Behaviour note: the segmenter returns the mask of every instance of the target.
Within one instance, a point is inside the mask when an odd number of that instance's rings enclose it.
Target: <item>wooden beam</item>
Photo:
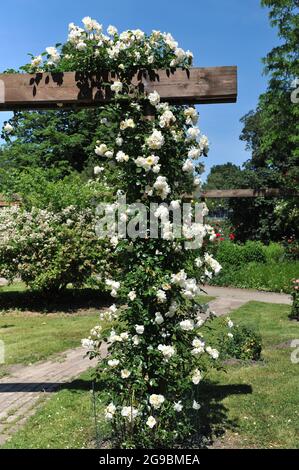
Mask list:
[[[196,198],[202,197],[205,198],[246,198],[269,197],[294,197],[299,196],[299,192],[295,190],[290,190],[277,188],[257,189],[240,189],[218,190],[214,189],[212,190],[200,191],[196,194]]]
[[[91,75],[78,72],[60,73],[12,74],[0,74],[0,111],[11,111],[23,109],[57,109],[57,106],[69,107],[76,106],[83,107],[94,106],[109,102],[113,95],[107,83],[111,83],[118,78],[116,74],[108,72],[101,72]],[[162,100],[175,104],[230,103],[236,102],[237,96],[237,66],[225,66],[222,67],[193,68],[189,70],[159,70],[151,72],[140,71],[132,77],[132,83],[137,91],[147,94],[155,90],[160,94]]]

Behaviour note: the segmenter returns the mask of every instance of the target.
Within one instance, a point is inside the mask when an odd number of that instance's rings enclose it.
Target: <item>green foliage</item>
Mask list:
[[[265,249],[264,245],[260,242],[249,241],[242,245],[237,244],[229,241],[224,241],[219,243],[217,248],[216,253],[217,258],[224,268],[228,266],[241,266],[247,263],[252,262],[257,262],[262,263],[266,261]]]
[[[260,359],[262,349],[261,336],[254,331],[250,328],[243,326],[236,325],[233,329],[233,337],[223,336],[221,344],[222,350],[224,357],[229,358],[234,358],[242,360],[252,360],[256,361]]]
[[[252,262],[242,266],[236,267],[234,266],[223,268],[219,275],[213,279],[212,284],[222,286],[232,286],[242,288],[248,288],[266,291],[291,293],[290,280],[298,274],[299,266],[299,262],[292,261],[278,262],[259,263]]]
[[[256,361],[261,358],[262,342],[260,334],[253,328],[233,322],[230,317],[213,317],[207,321],[203,329],[203,337],[209,340],[220,352],[220,358],[223,360],[231,359],[248,360],[252,360]]]
[[[285,248],[282,244],[273,242],[270,242],[269,245],[264,245],[263,248],[264,253],[266,258],[266,262],[272,262],[270,261],[276,262],[280,262],[284,260],[286,256]]]
[[[74,206],[70,206],[55,214],[49,211],[33,208],[29,211],[16,208],[8,208],[0,211],[0,268],[1,276],[11,281],[18,277],[33,289],[48,291],[55,291],[65,288],[70,282],[76,287],[82,287],[92,275],[96,275],[103,271],[105,265],[102,241],[95,235],[94,226],[96,221],[91,210],[80,210]]]
[[[271,187],[298,189],[299,176],[298,167],[299,106],[291,98],[293,81],[299,76],[298,31],[298,0],[263,0],[261,5],[269,7],[269,15],[272,26],[277,27],[280,40],[280,45],[273,48],[264,60],[265,66],[265,71],[269,76],[268,90],[260,96],[256,110],[248,112],[241,120],[244,125],[240,139],[246,142],[246,147],[251,153],[251,159],[247,161],[239,179],[235,182],[242,187],[264,188]],[[231,211],[231,221],[236,228],[237,239],[243,242],[249,239],[259,239],[265,242],[272,240],[281,240],[283,236],[298,238],[299,212],[296,208],[296,198],[291,198],[287,201],[264,198],[230,200],[229,205]],[[279,211],[280,206],[284,209]]]
[[[14,194],[17,194],[21,200],[22,206],[29,210],[33,207],[43,209],[48,209],[54,212],[58,212],[72,205],[77,207],[78,210],[95,207],[98,202],[102,202],[111,198],[111,191],[105,182],[105,178],[89,180],[83,175],[76,172],[73,172],[63,178],[58,177],[56,171],[52,170],[45,170],[33,168],[29,168],[20,172],[17,171],[13,174],[11,186],[6,188],[5,193],[8,199],[13,198]]]
[[[49,111],[29,112],[25,111],[15,112],[13,117],[10,121],[14,128],[14,139],[7,139],[7,144],[2,148],[1,163],[1,167],[13,169],[18,168],[23,169],[28,167],[39,168],[55,168],[58,174],[63,176],[74,170],[81,172],[85,167],[93,152],[91,148],[91,138],[100,124],[101,108],[81,110],[68,110]]]
[[[289,319],[294,319],[299,321],[299,279],[293,279],[292,282],[292,296],[293,300],[292,307],[289,317],[291,318]]]

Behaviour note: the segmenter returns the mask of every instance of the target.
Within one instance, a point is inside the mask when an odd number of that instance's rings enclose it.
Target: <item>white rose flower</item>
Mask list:
[[[167,362],[175,353],[175,350],[173,346],[171,346],[159,344],[158,346],[158,350],[161,352],[164,357],[164,358]]]
[[[133,119],[131,118],[127,119],[123,120],[125,121],[121,121],[120,125],[120,129],[123,130],[127,129],[128,128],[134,128],[136,126]]]
[[[122,146],[123,142],[123,138],[119,137],[117,137],[115,143],[116,141],[116,145],[121,146]]]
[[[167,297],[165,291],[161,289],[159,289],[156,294],[157,299],[159,303],[165,303],[167,301]]]
[[[204,350],[205,343],[200,338],[196,338],[192,341],[192,345],[196,348],[202,348]]]
[[[114,419],[113,418],[116,411],[116,406],[115,406],[112,401],[105,409],[105,418],[108,420]]]
[[[192,379],[191,377],[192,382],[196,385],[200,384],[199,383],[202,379],[202,375],[200,371],[198,370],[200,369],[195,369],[193,372]]]
[[[115,92],[116,94],[120,93],[123,89],[123,85],[120,81],[116,81],[112,84],[111,85],[111,90]]]
[[[120,362],[119,360],[115,359],[110,359],[112,360],[108,360],[108,365],[113,368],[118,366]]]
[[[76,49],[80,51],[82,51],[86,49],[87,48],[87,44],[85,42],[81,41],[76,45]]]
[[[126,406],[122,408],[121,413],[122,416],[128,418],[128,419],[130,422],[138,416],[138,410],[135,408],[131,406]]]
[[[109,151],[106,151],[104,156],[108,158],[112,158],[114,154],[113,151],[107,150]]]
[[[194,399],[192,407],[194,410],[198,410],[202,407],[201,406],[198,402],[197,403]]]
[[[216,349],[212,348],[209,346],[207,347],[206,348],[206,352],[214,359],[218,359],[219,355],[219,351]]]
[[[196,140],[198,137],[200,133],[200,130],[198,128],[192,127],[187,130],[187,136],[188,140]]]
[[[135,325],[135,329],[137,334],[140,335],[142,335],[144,333],[144,329],[145,329],[143,325]]]
[[[116,156],[116,160],[119,162],[128,162],[129,160],[129,156],[122,151],[121,150],[117,152]]]
[[[196,159],[200,157],[202,153],[200,148],[196,148],[195,147],[191,148],[188,152],[188,157],[191,159]]]
[[[184,163],[182,169],[185,172],[193,172],[194,168],[193,164],[191,160],[187,159]]]
[[[104,171],[104,167],[100,166],[102,167],[98,166],[95,166],[94,169],[94,174],[97,175]]]
[[[184,110],[184,114],[186,118],[186,124],[190,125],[191,124],[196,125],[198,121],[198,114],[195,108],[191,107],[188,108]]]
[[[181,401],[174,403],[174,406],[173,407],[176,412],[181,412],[183,408],[183,404],[182,406]]]
[[[229,338],[233,338],[233,334],[229,332],[227,335]]]
[[[140,338],[136,335],[135,334],[132,338],[132,341],[134,345],[135,346],[139,345],[140,341]]]
[[[3,130],[8,134],[12,133],[14,130],[13,126],[11,124],[7,123],[3,126]]]
[[[163,323],[164,321],[164,319],[160,312],[156,312],[155,315],[155,323],[157,323],[159,325]]]
[[[34,67],[38,67],[42,62],[42,56],[40,55],[35,57],[31,60],[31,65]]]
[[[160,130],[154,129],[152,133],[146,140],[146,142],[149,148],[152,149],[160,149],[163,145],[165,140]]]
[[[149,401],[151,405],[154,409],[159,409],[164,402],[165,401],[165,397],[164,396],[160,394],[161,395],[155,394],[153,394],[149,396]]]
[[[166,177],[162,176],[158,176],[153,186],[153,187],[159,196],[164,200],[171,191],[171,189],[168,184],[167,181]]]
[[[122,332],[120,335],[120,336],[123,341],[127,341],[129,339],[129,335],[128,332]]]
[[[176,210],[180,209],[181,205],[181,201],[179,200],[174,200],[172,201],[171,201],[170,205],[172,209]]]
[[[156,419],[152,416],[149,416],[146,422],[147,426],[152,429],[156,424],[157,423]]]
[[[136,292],[133,290],[129,292],[128,295],[129,300],[133,301],[134,299],[135,301],[136,296]]]
[[[194,328],[194,322],[195,321],[187,319],[189,320],[187,320],[181,321],[179,324],[182,330],[187,331],[192,331]]]
[[[81,344],[83,348],[88,350],[93,351],[95,348],[96,344],[95,340],[94,342],[91,338],[85,338],[81,340]]]
[[[97,145],[95,149],[95,153],[99,156],[105,156],[105,155],[108,150],[108,148],[106,144],[99,144],[101,145]]]
[[[121,377],[124,379],[128,378],[131,374],[131,372],[127,369],[123,369],[121,372]]]
[[[113,36],[117,34],[118,32],[117,28],[115,26],[111,25],[109,25],[107,29],[108,34]]]
[[[157,91],[155,91],[151,93],[148,96],[148,100],[150,101],[151,105],[155,106],[159,104],[160,100],[160,96]]]

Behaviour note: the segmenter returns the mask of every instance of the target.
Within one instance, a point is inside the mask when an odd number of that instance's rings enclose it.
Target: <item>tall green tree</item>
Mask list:
[[[273,48],[263,60],[265,66],[264,71],[269,76],[268,89],[260,96],[256,110],[248,112],[241,120],[244,126],[240,139],[246,142],[246,147],[251,153],[251,158],[245,163],[245,178],[252,187],[277,187],[295,189],[299,189],[299,108],[298,103],[291,99],[294,81],[299,75],[299,29],[298,0],[262,0],[262,7],[269,7],[269,18],[272,26],[277,28],[280,41],[279,45]],[[280,223],[281,218],[276,219],[277,206],[281,207],[282,201],[276,200],[259,200],[246,201],[246,207],[242,204],[244,211],[255,215],[255,218],[249,217],[251,227],[247,221],[242,222],[243,237],[255,238],[260,236],[267,240],[274,238],[278,239],[285,235],[295,235],[297,231],[295,221]],[[285,212],[294,215],[296,200],[291,199],[283,203]],[[240,205],[236,208],[236,203],[232,201],[236,215],[236,209],[240,214]]]

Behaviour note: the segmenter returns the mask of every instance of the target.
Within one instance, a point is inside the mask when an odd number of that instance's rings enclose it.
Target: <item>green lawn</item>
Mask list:
[[[5,364],[0,365],[0,377],[9,372],[9,366],[16,364],[28,364],[48,358],[52,355],[80,345],[80,341],[99,320],[99,312],[107,303],[107,299],[98,292],[84,290],[80,292],[72,291],[56,296],[43,296],[25,290],[23,285],[17,284],[0,289],[0,338],[5,344]]]
[[[232,423],[222,438],[217,441],[217,446],[221,447],[256,448],[299,448],[299,374],[299,364],[292,364],[290,356],[293,350],[290,346],[290,340],[299,338],[299,323],[288,321],[289,306],[254,302],[250,302],[230,315],[235,322],[248,325],[260,331],[263,341],[262,361],[254,364],[244,364],[238,363],[227,366],[226,372],[214,372],[210,374],[211,384],[207,386],[206,392],[208,392],[207,401],[212,400],[215,406],[220,406],[228,423]],[[215,427],[219,427],[217,421]]]
[[[292,364],[290,360],[291,349],[288,341],[299,337],[299,323],[288,321],[289,306],[250,302],[230,315],[235,322],[252,326],[261,332],[264,347],[262,360],[257,363],[243,363],[236,361],[226,367],[226,372],[212,372],[202,387],[202,421],[206,434],[214,437],[213,447],[298,448],[299,422],[299,385],[298,364]],[[35,415],[31,417],[23,429],[13,436],[12,440],[3,447],[8,448],[81,448],[93,446],[95,437],[90,376],[84,373],[80,380],[70,384],[68,389],[64,389],[58,392],[39,409]],[[100,429],[100,439],[104,429]]]
[[[67,349],[79,346],[81,339],[87,335],[89,331],[99,320],[99,311],[112,303],[111,299],[109,300],[98,291],[89,289],[84,289],[77,291],[70,291],[54,297],[29,292],[22,283],[16,283],[12,285],[0,288],[0,340],[4,341],[6,349],[5,364],[0,366],[0,377],[6,374],[12,364],[28,364],[49,358],[53,354],[61,352]],[[198,300],[206,303],[214,298],[203,295]]]

